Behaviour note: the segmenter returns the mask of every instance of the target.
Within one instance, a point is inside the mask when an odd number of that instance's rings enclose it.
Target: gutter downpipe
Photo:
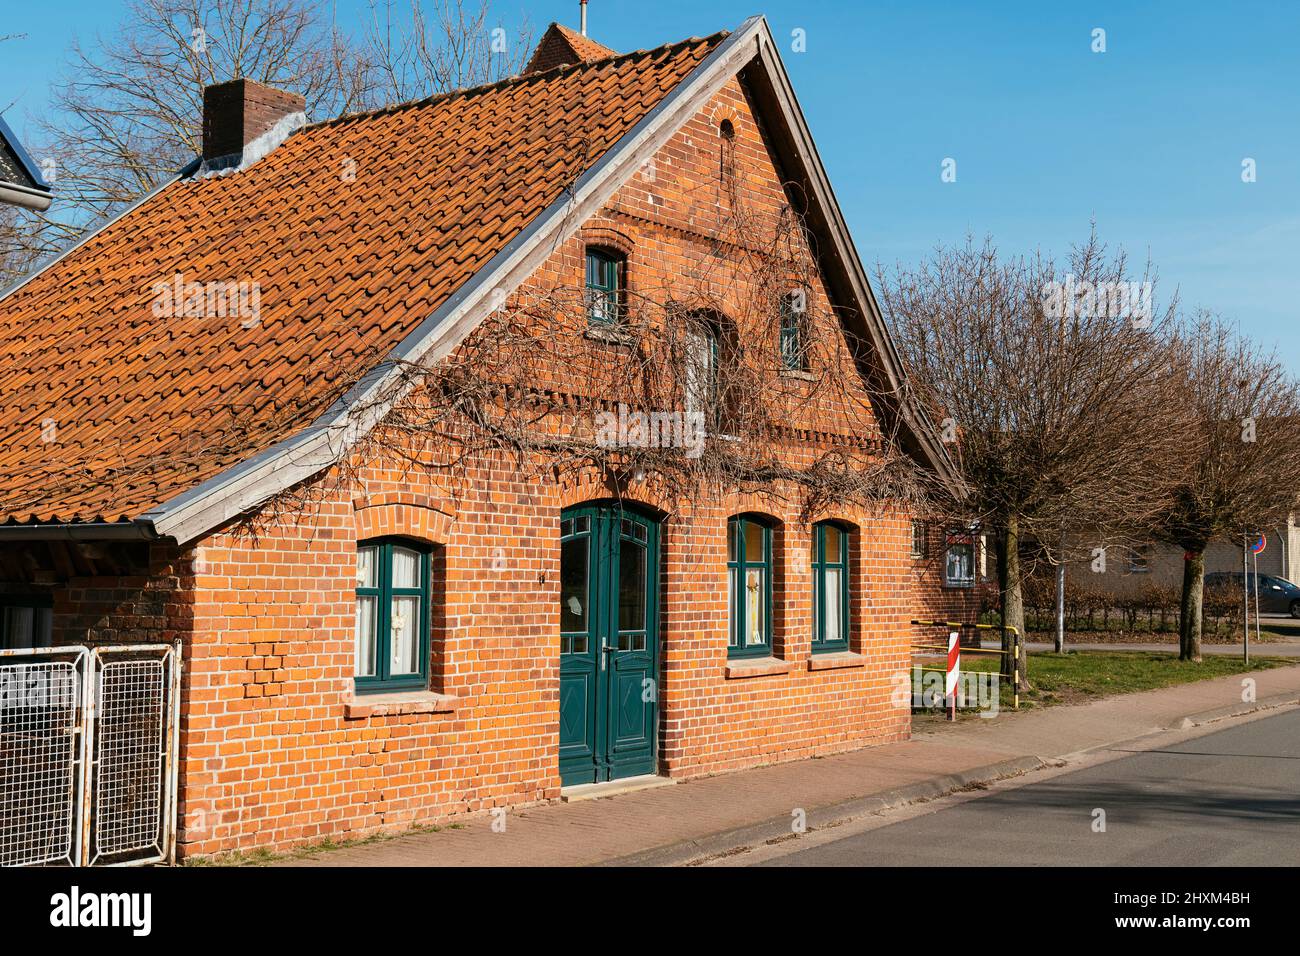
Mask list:
[[[52,203],[52,197],[50,193],[40,190],[5,181],[0,181],[0,203],[12,205],[39,212],[48,209]]]

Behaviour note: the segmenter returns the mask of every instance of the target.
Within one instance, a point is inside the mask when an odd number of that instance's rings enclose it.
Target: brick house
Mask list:
[[[914,619],[977,624],[981,611],[999,605],[995,560],[986,535],[972,533],[944,522],[915,518],[912,523],[910,553],[914,598]],[[928,628],[917,628],[917,639],[936,638],[936,630]],[[963,639],[978,643],[979,637],[973,632],[963,634]]]
[[[684,778],[897,740],[909,734],[909,707],[892,692],[910,664],[908,623],[916,604],[910,509],[900,502],[807,503],[790,475],[831,455],[900,453],[946,483],[951,467],[923,417],[903,400],[901,368],[765,21],[755,17],[733,32],[621,56],[553,26],[526,74],[489,86],[307,126],[301,99],[242,80],[206,91],[203,157],[0,298],[0,344],[8,371],[0,395],[0,606],[8,645],[175,640],[183,642],[179,849],[186,856],[362,835],[557,797],[563,787],[652,774]],[[530,368],[527,384],[564,410],[570,432],[618,404],[574,368],[631,366],[647,327],[665,341],[674,329],[627,320],[634,299],[690,286],[715,304],[684,338],[694,371],[682,391],[685,414],[714,415],[725,365],[741,353],[772,357],[773,395],[811,395],[832,363],[852,373],[846,389],[785,407],[765,435],[789,471],[676,497],[654,468],[573,467],[558,477],[536,450],[474,449],[449,476],[438,443],[392,424],[414,368],[447,367],[502,314],[535,320],[533,304],[578,289],[577,306],[554,321],[580,323],[565,356]],[[807,307],[782,304],[779,341],[743,322],[770,223],[787,220],[797,212]],[[752,213],[743,230],[719,231],[719,218],[741,204]],[[732,440],[711,416],[708,447]]]

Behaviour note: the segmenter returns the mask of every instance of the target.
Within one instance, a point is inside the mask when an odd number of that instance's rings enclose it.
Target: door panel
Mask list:
[[[560,771],[564,785],[612,779],[655,772],[657,717],[658,524],[647,518],[611,504],[570,509],[562,515],[561,624],[561,688]]]
[[[596,725],[599,632],[594,601],[596,584],[592,573],[595,565],[596,535],[591,510],[584,510],[563,516],[561,554],[561,633],[559,758],[562,778],[565,783],[594,782],[595,778],[595,757],[597,752]]]

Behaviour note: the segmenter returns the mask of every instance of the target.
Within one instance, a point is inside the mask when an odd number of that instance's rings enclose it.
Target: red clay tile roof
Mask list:
[[[540,41],[524,73],[544,71],[562,65],[589,62],[616,55],[614,51],[579,33],[557,23],[552,23]]]
[[[0,301],[0,522],[127,521],[304,428],[483,266],[683,80],[724,39],[721,35],[524,76],[500,84],[310,126],[244,172],[175,182]],[[187,282],[258,283],[259,320],[156,316],[157,287],[179,275]]]

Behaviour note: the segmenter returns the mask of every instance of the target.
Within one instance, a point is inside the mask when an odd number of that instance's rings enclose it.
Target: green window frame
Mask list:
[[[430,654],[429,641],[431,612],[430,599],[430,550],[416,543],[402,538],[382,538],[359,543],[357,553],[356,611],[354,633],[354,679],[357,692],[377,692],[405,689],[423,689],[428,687]]]
[[[622,320],[624,308],[624,288],[626,265],[626,258],[609,250],[588,247],[586,254],[586,268],[585,279],[587,316],[589,325],[611,326],[619,324]]]
[[[782,371],[808,371],[807,339],[807,292],[801,290],[788,293],[782,297],[781,306],[780,339],[780,358]]]
[[[707,429],[719,429],[721,422],[720,381],[721,333],[712,322],[696,318],[687,333],[687,377],[685,393],[687,415],[701,414]]]
[[[561,656],[577,655],[585,657],[590,654],[593,611],[592,602],[595,584],[591,574],[592,556],[596,546],[592,511],[583,510],[563,519],[561,523],[561,626]]]
[[[812,652],[838,652],[848,650],[851,623],[850,612],[849,568],[850,530],[837,522],[821,522],[814,526],[813,555],[813,621]]]
[[[48,647],[52,645],[52,595],[0,594],[0,649],[20,649],[30,647]]]
[[[772,526],[756,518],[747,516],[736,516],[728,519],[728,655],[733,658],[764,657],[772,655],[772,616],[773,594],[772,567]]]

